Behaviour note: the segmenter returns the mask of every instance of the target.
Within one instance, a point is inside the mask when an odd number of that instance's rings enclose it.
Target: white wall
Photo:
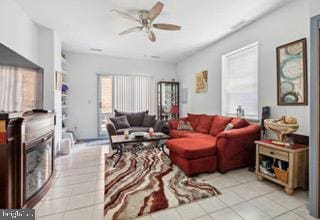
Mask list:
[[[0,0],[0,42],[26,58],[44,68],[44,109],[53,109],[57,111],[56,137],[55,138],[57,151],[61,136],[61,121],[59,120],[61,117],[61,96],[58,96],[59,92],[58,93],[54,91],[54,71],[61,69],[61,61],[60,57],[61,51],[61,44],[60,40],[53,30],[41,26],[41,27],[34,23],[17,3],[12,0]]]
[[[175,77],[175,65],[171,64],[149,61],[116,58],[102,55],[91,55],[72,53],[66,53],[66,58],[69,64],[68,67],[68,79],[70,90],[68,99],[69,113],[69,127],[73,128],[77,126],[76,133],[79,138],[96,138],[98,135],[97,128],[98,130],[97,119],[98,118],[97,111],[97,93],[98,89],[97,80],[97,74],[131,74],[153,76],[158,81],[162,79],[170,80]]]
[[[299,0],[293,2],[261,19],[228,37],[205,49],[197,53],[191,57],[181,62],[177,66],[177,73],[182,88],[188,88],[188,104],[182,105],[182,113],[184,116],[187,112],[204,113],[221,113],[221,56],[230,52],[257,41],[259,42],[259,110],[263,106],[270,106],[272,110],[272,117],[277,118],[283,115],[291,115],[298,118],[300,125],[299,133],[309,135],[309,106],[300,106],[285,107],[277,106],[276,51],[276,47],[295,40],[307,37],[309,36],[309,19],[310,15],[309,2],[304,0]],[[209,89],[208,93],[197,94],[194,92],[195,82],[195,73],[203,70],[208,70]]]
[[[310,6],[311,12],[311,17],[315,16],[320,14],[320,0],[310,0],[311,4]]]
[[[53,86],[54,90],[54,108],[56,115],[55,139],[56,141],[56,152],[60,152],[62,133],[62,117],[61,96],[61,89],[55,89]],[[54,59],[53,60],[54,67],[53,72],[53,84],[55,84],[55,72],[57,71],[61,71],[61,54],[62,46],[60,37],[54,31],[53,36],[53,55]]]
[[[0,0],[0,42],[23,56],[28,59],[36,63],[38,57],[37,53],[38,37],[38,28],[25,13],[21,8],[15,1],[11,0]]]
[[[53,91],[54,83],[54,73],[53,75],[54,67],[54,43],[53,45],[54,37],[53,32],[52,30],[47,28],[41,27],[38,32],[39,33],[38,40],[39,45],[38,43],[39,64],[44,70],[44,108],[47,109],[54,109],[54,95]]]
[[[43,27],[39,27],[38,35],[38,45],[39,65],[44,68],[44,109],[50,109],[55,111],[56,115],[55,140],[55,147],[56,153],[60,151],[60,143],[62,130],[61,113],[61,91],[55,89],[55,71],[61,70],[61,42],[57,34],[51,29]]]

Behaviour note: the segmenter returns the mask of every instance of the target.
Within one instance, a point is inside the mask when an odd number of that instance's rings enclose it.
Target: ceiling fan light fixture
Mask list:
[[[154,31],[153,33],[153,29],[160,29],[170,31],[177,31],[181,30],[181,26],[170,24],[159,23],[153,24],[153,21],[161,14],[163,7],[164,9],[164,4],[159,1],[149,10],[142,9],[138,11],[138,18],[136,18],[124,12],[114,9],[110,11],[120,16],[129,20],[134,21],[139,23],[139,26],[133,27],[119,33],[119,35],[125,35],[134,32],[141,31],[145,31],[148,38],[151,42],[155,42],[156,41],[156,37]]]

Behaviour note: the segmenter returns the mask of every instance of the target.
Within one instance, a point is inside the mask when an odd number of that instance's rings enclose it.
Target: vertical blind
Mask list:
[[[245,47],[223,56],[222,59],[222,112],[224,115],[228,115],[232,116],[236,115],[236,110],[239,105],[241,105],[245,112],[245,117],[257,119],[258,117],[258,43],[255,43]]]
[[[113,97],[114,103],[114,108],[120,111],[135,112],[140,111],[149,110],[150,113],[154,113],[155,106],[153,102],[155,94],[155,89],[154,91],[155,86],[154,81],[151,77],[139,76],[113,75],[114,87],[114,93]]]

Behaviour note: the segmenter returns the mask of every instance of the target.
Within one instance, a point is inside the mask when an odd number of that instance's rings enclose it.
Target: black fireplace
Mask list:
[[[31,208],[43,198],[49,189],[54,173],[54,138],[55,114],[37,110],[23,114],[19,113],[0,113],[0,196],[0,208],[18,209],[21,208]]]
[[[28,208],[32,207],[41,200],[48,190],[54,173],[54,136],[55,114],[42,110],[43,106],[43,69],[39,66],[28,60],[14,51],[0,43],[0,83],[1,87],[0,98],[6,102],[0,103],[0,209],[11,209]]]
[[[52,162],[53,154],[52,156],[53,144],[53,132],[43,137],[40,137],[37,141],[31,144],[26,146],[25,155],[26,153],[25,162],[25,176],[26,174],[25,181],[26,179],[25,188],[25,196],[26,200],[32,197],[36,192],[40,190],[42,186],[46,183],[52,174],[53,170]]]
[[[47,191],[48,185],[53,175],[54,169],[54,132],[55,118],[54,114],[49,113],[39,110],[41,111],[32,111],[24,113],[24,119],[22,127],[22,140],[24,153],[24,160],[23,158],[24,168],[23,172],[24,186],[23,195],[25,203],[29,206],[33,206],[42,196],[43,192]]]

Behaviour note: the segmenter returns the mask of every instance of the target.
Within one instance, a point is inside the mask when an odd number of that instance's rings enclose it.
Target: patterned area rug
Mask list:
[[[138,152],[128,152],[123,154],[122,158],[115,168],[113,169],[114,159],[110,158],[110,155],[106,155],[105,162],[105,197],[104,206],[105,220],[119,220],[130,219],[163,209],[175,207],[180,205],[220,194],[216,188],[204,182],[197,177],[189,178],[176,166],[171,163],[170,159],[157,149],[148,149]]]

